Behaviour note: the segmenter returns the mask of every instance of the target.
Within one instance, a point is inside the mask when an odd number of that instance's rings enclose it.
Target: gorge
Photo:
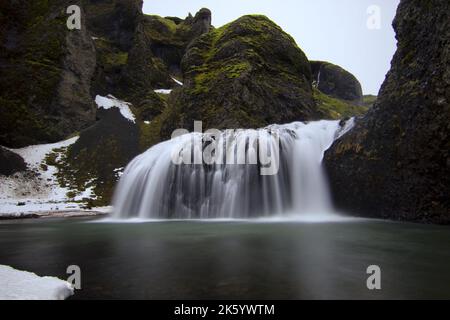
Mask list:
[[[398,43],[397,50],[378,96],[364,94],[360,80],[339,61],[324,61],[308,47],[303,36],[294,38],[270,18],[284,24],[277,12],[289,17],[313,35],[314,44],[325,44],[360,62],[360,68],[369,70],[370,59],[349,50],[345,42],[332,42],[332,34],[318,32],[336,27],[322,16],[324,7],[318,4],[314,24],[301,24],[297,16],[307,2],[289,1],[280,5],[270,15],[246,14],[232,15],[225,25],[213,26],[213,13],[204,7],[182,18],[143,12],[143,0],[0,0],[0,279],[0,298],[48,297],[86,299],[449,299],[450,224],[450,2],[446,0],[401,0],[393,25]],[[384,34],[361,22],[367,10],[357,10],[363,1],[341,3],[342,18],[358,22],[354,30],[340,31],[344,38],[354,42],[355,31],[369,38]],[[67,280],[68,265],[81,272],[81,290],[76,290],[67,281],[42,277],[46,275]],[[80,29],[67,30],[68,5],[80,7]],[[367,286],[369,265],[381,272],[381,290]],[[23,277],[49,284],[32,291]],[[383,2],[383,10],[396,7],[390,2]],[[202,130],[195,128],[201,120]]]

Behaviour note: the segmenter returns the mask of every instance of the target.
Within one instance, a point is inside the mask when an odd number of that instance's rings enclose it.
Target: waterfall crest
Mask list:
[[[211,136],[199,133],[187,134],[154,146],[131,161],[125,170],[117,186],[113,200],[114,218],[169,219],[193,219],[265,217],[283,214],[312,214],[333,212],[327,184],[321,164],[324,153],[338,137],[345,133],[354,122],[349,120],[344,127],[337,121],[322,120],[308,123],[297,122],[284,125],[274,125],[263,129],[251,130],[224,131],[214,141],[217,148],[215,156],[221,159],[233,159],[234,165],[227,161],[216,163],[195,162],[196,149],[207,148],[211,141]],[[279,149],[278,156],[271,159],[277,162],[277,173],[272,175],[261,175],[262,164],[258,161],[263,144],[268,147],[267,153],[273,156]],[[187,151],[195,151],[187,157],[195,161],[189,164],[177,164],[173,162],[174,149],[179,157],[186,157]],[[277,132],[277,139],[270,132]]]

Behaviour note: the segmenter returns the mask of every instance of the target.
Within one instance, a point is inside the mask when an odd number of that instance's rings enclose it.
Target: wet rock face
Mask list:
[[[325,161],[336,203],[340,208],[361,216],[446,224],[450,224],[450,124],[450,27],[449,22],[450,2],[438,0],[423,1],[415,0],[403,0],[400,4],[393,24],[397,34],[398,48],[392,62],[392,66],[382,87],[377,102],[364,118],[346,135],[334,144],[326,154]]]
[[[205,128],[252,128],[265,126],[274,123],[284,123],[296,120],[312,119],[318,117],[312,95],[310,64],[305,55],[290,36],[268,18],[254,15],[243,17],[218,29],[211,30],[190,44],[181,63],[184,81],[184,87],[173,94],[174,98],[172,114],[167,118],[164,125],[167,138],[173,129],[180,128],[192,129],[194,120],[202,120]]]
[[[27,168],[26,164],[22,157],[4,148],[0,147],[0,175],[4,175],[8,176],[21,171],[25,171]]]
[[[154,16],[147,16],[142,13],[142,0],[82,0],[74,2],[69,0],[31,1],[16,0],[0,2],[0,74],[0,145],[19,147],[34,144],[59,141],[74,133],[82,130],[95,123],[96,109],[93,99],[97,94],[106,95],[111,93],[138,106],[143,105],[147,109],[161,109],[161,104],[153,90],[159,88],[169,88],[176,85],[169,75],[180,76],[180,63],[186,48],[190,42],[211,28],[211,14],[208,9],[203,9],[193,17],[185,20],[168,19]],[[81,30],[68,30],[66,23],[68,16],[65,9],[74,3],[81,7]]]
[[[355,76],[349,72],[338,66],[327,62],[319,61],[311,61],[311,68],[313,76],[313,80],[318,89],[322,92],[333,97],[357,103],[362,103],[363,98],[361,85]]]
[[[82,29],[69,31],[66,26],[67,15],[65,10],[72,2],[66,0],[44,1],[2,1],[0,11],[2,30],[0,40],[0,110],[0,144],[13,147],[18,147],[36,143],[57,141],[78,130],[95,122],[95,111],[92,98],[90,96],[90,79],[95,67],[95,53],[92,41],[86,30],[85,22],[82,18]]]
[[[122,51],[127,51],[132,47],[134,33],[140,17],[143,15],[142,10],[143,0],[86,0],[83,2],[86,14],[87,26],[93,36],[106,39],[117,44]]]

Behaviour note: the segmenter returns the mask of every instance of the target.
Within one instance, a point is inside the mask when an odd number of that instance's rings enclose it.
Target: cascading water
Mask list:
[[[156,145],[134,159],[127,167],[120,180],[113,199],[114,218],[169,219],[193,219],[265,217],[283,214],[326,214],[332,212],[332,207],[326,181],[321,164],[324,153],[331,145],[336,138],[344,134],[354,124],[352,119],[342,126],[336,121],[320,121],[305,123],[298,122],[285,125],[274,125],[263,129],[253,130],[224,131],[213,138],[210,134],[190,133]],[[215,162],[202,157],[202,152],[209,148],[213,151]],[[261,161],[265,153],[270,159],[270,163]],[[273,173],[263,174],[268,168],[277,169]],[[173,161],[181,158],[189,160],[179,163]]]

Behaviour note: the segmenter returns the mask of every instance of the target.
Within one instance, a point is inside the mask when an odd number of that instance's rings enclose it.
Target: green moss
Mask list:
[[[139,142],[140,150],[143,152],[152,146],[168,138],[162,135],[162,125],[171,118],[174,114],[173,108],[166,106],[164,110],[149,123],[148,124],[143,121],[139,121],[139,127],[140,133]]]
[[[313,95],[314,93],[314,99],[316,102],[319,112],[321,112],[324,117],[330,119],[342,119],[347,117],[358,116],[362,115],[367,112],[368,108],[369,107],[356,105],[349,102],[331,97],[319,91],[318,89],[314,88]]]
[[[108,40],[100,38],[95,41],[95,45],[97,49],[97,55],[98,63],[103,66],[106,71],[116,68],[120,68],[128,63],[128,53],[120,50],[115,44]]]
[[[75,150],[73,145],[67,148],[56,149],[45,158],[45,166],[53,166],[58,169],[56,175],[59,185],[68,189],[67,197],[72,199],[80,195],[90,187],[93,191],[93,198],[80,201],[87,208],[109,205],[112,198],[114,188],[118,177],[116,176],[115,169],[128,163],[129,159],[124,159],[118,141],[112,136],[106,136],[99,139],[97,148],[86,147],[79,150]]]
[[[177,25],[173,20],[164,18],[160,16],[156,15],[148,15],[148,17],[152,17],[151,18],[156,20],[156,21],[167,29],[167,31],[174,33],[177,29]]]
[[[36,112],[28,107],[20,100],[7,100],[1,97],[0,98],[0,138],[1,144],[14,146],[31,144],[38,141],[51,141],[54,137],[58,135],[53,126],[49,126],[44,118]]]
[[[303,74],[310,78],[310,69],[309,64],[305,63],[306,58],[296,44],[292,37],[282,31],[282,29],[266,17],[261,15],[247,15],[235,21],[213,30],[196,40],[189,50],[189,61],[185,62],[186,77],[194,79],[193,86],[188,89],[190,94],[195,94],[207,93],[223,79],[236,79],[249,72],[261,70],[265,73],[272,73],[277,77],[281,77],[288,81],[298,82],[299,75]],[[274,44],[274,38],[285,44],[290,43],[288,57],[280,58],[280,47]]]
[[[105,55],[105,62],[110,65],[115,66],[122,66],[127,64],[128,58],[128,53],[126,52],[117,52],[119,53],[113,52],[115,53],[109,53]]]
[[[27,10],[18,16],[21,21],[15,21],[23,28],[20,45],[11,53],[6,48],[0,54],[8,63],[2,68],[3,72],[0,78],[0,109],[1,113],[0,126],[0,144],[19,146],[35,143],[41,141],[52,141],[61,138],[56,129],[53,115],[48,111],[53,103],[62,72],[62,61],[65,54],[65,45],[67,30],[65,25],[67,17],[63,9],[59,10],[53,2],[38,0],[27,3]],[[50,12],[56,13],[56,16],[49,16]]]
[[[200,69],[196,69],[196,74],[194,78],[195,83],[193,89],[189,91],[194,94],[204,93],[208,92],[214,82],[218,80],[222,77],[232,79],[240,77],[244,72],[249,71],[251,67],[249,61],[232,60],[228,60],[215,63],[207,67]]]
[[[362,105],[367,106],[365,107],[371,108],[373,106],[377,99],[377,96],[373,95],[364,95]]]
[[[170,45],[174,46],[181,47],[186,45],[186,33],[189,33],[190,29],[184,22],[177,24],[172,20],[155,15],[146,15],[146,19],[144,25],[144,29],[145,35],[149,38],[154,42],[158,43],[162,43],[165,45]]]

